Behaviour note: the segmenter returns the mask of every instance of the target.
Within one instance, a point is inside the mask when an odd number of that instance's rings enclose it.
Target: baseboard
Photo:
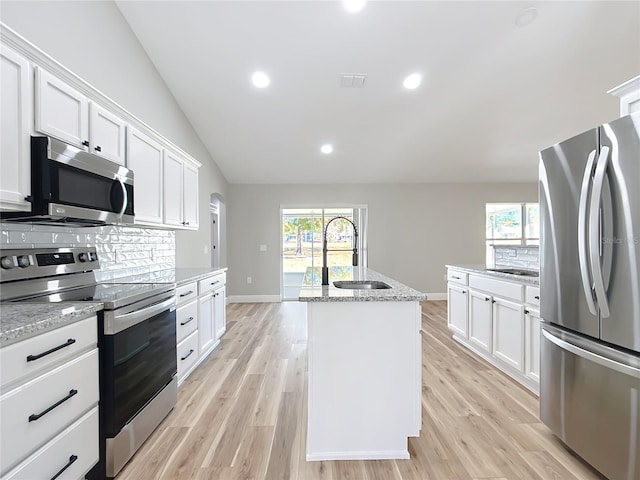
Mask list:
[[[427,301],[434,301],[447,300],[447,293],[426,293],[427,297]]]
[[[331,452],[318,453],[310,454],[306,453],[306,461],[318,461],[341,460],[375,460],[398,459],[409,459],[410,457],[408,450],[402,450],[398,451],[377,451]]]
[[[278,303],[282,301],[280,295],[234,295],[232,296],[228,296],[228,303]]]

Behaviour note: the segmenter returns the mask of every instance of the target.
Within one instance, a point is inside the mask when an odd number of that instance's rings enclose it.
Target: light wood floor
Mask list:
[[[585,480],[600,478],[588,466],[570,454],[539,420],[537,398],[513,381],[451,340],[446,324],[446,302],[424,302],[423,307],[423,424],[421,436],[409,440],[411,460],[305,462],[306,416],[306,306],[297,302],[268,304],[229,304],[227,312],[229,326],[220,346],[180,387],[178,404],[122,472],[117,480],[162,479],[316,479],[320,480],[531,479]]]

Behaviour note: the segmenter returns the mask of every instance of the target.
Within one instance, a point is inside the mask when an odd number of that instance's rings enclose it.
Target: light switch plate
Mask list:
[[[265,244],[260,244],[259,248],[261,252],[266,252],[267,250],[267,245]]]

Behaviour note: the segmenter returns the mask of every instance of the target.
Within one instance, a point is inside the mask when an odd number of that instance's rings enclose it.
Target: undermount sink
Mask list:
[[[386,283],[379,281],[334,281],[333,283],[335,287],[343,289],[388,289],[393,288]]]
[[[495,268],[491,269],[486,269],[489,271],[501,273],[505,273],[509,274],[522,276],[539,277],[539,272],[532,270],[525,270],[513,268]]]

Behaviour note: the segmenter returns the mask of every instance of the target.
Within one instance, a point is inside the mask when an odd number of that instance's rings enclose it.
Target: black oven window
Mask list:
[[[103,211],[115,211],[111,204],[111,192],[114,184],[113,180],[71,167],[61,165],[58,170],[58,198],[61,203],[78,206],[94,208]]]

